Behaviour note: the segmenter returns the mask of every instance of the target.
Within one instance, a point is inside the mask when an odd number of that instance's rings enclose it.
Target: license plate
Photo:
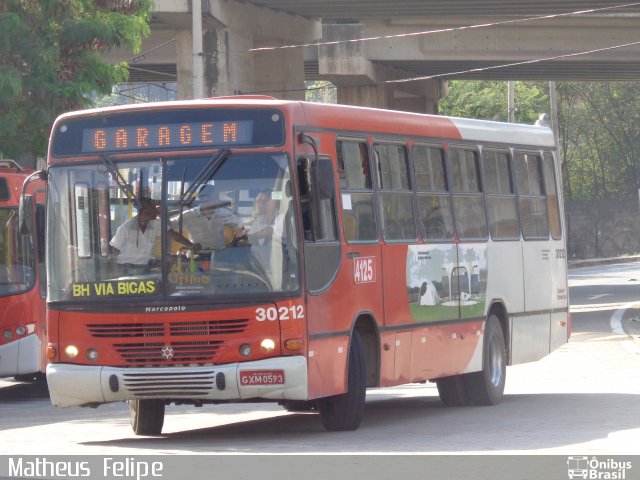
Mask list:
[[[240,382],[242,386],[274,385],[280,384],[284,384],[285,382],[284,370],[255,370],[251,371],[240,371]]]

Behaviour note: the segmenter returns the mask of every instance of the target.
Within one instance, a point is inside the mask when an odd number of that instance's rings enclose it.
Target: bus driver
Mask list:
[[[137,215],[127,220],[118,227],[114,236],[110,242],[111,249],[116,255],[116,262],[120,268],[121,273],[128,274],[144,273],[150,267],[153,262],[152,252],[155,244],[156,238],[160,235],[161,229],[158,217],[157,203],[149,197],[141,197],[140,202],[140,208]],[[194,247],[193,243],[170,228],[169,237],[179,243],[189,247]]]

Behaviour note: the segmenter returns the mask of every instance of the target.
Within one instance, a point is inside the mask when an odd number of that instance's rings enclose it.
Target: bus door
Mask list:
[[[298,162],[305,243],[305,265],[307,289],[307,320],[309,340],[309,398],[333,394],[346,390],[346,374],[351,328],[359,314],[368,314],[380,318],[381,292],[380,259],[371,180],[368,167],[368,149],[366,140],[336,140],[333,135],[313,133],[319,151],[318,166],[310,181],[324,183],[331,178],[331,184],[313,193],[313,184],[309,192],[304,178],[306,174],[303,165],[311,160],[300,156]],[[341,190],[338,195],[336,187],[336,172]],[[339,241],[343,235],[345,242]],[[342,229],[338,228],[341,219]]]
[[[418,239],[418,231],[410,175],[408,151],[404,144],[391,142],[375,141],[373,145],[375,180],[378,191],[376,208],[384,244],[382,248],[382,280],[384,300],[384,317],[385,333],[383,337],[382,375],[384,383],[389,385],[409,382],[411,378],[412,360],[412,346],[415,328],[411,328],[414,322],[412,304],[414,293],[408,283],[407,261]]]

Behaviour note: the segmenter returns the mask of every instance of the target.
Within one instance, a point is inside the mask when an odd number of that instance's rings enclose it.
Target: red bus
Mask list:
[[[160,434],[167,405],[271,400],[291,410],[317,409],[327,430],[355,430],[362,420],[366,389],[434,380],[445,405],[497,404],[503,396],[507,365],[538,360],[568,341],[569,327],[563,214],[553,135],[548,128],[263,98],[236,97],[106,108],[64,114],[54,123],[49,150],[47,248],[48,273],[47,314],[49,332],[47,377],[54,406],[91,406],[128,400],[135,434]]]
[[[35,171],[21,168],[14,160],[0,160],[0,363],[0,377],[14,377],[18,380],[33,380],[44,377],[45,365],[45,291],[44,272],[45,183],[35,177]],[[31,215],[27,216],[31,227],[26,231],[21,231],[18,218],[19,203],[24,181],[31,176],[35,180],[27,184],[27,192],[37,201],[29,205]]]

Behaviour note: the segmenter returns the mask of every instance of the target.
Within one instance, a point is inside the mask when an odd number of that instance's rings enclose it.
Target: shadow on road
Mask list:
[[[625,411],[632,412],[640,408],[640,395],[626,394],[544,394],[540,395],[506,395],[502,404],[494,407],[468,407],[452,408],[444,407],[436,397],[412,397],[375,399],[367,402],[365,417],[359,430],[352,432],[325,432],[316,413],[290,414],[278,417],[169,433],[160,437],[134,437],[82,443],[86,446],[147,449],[151,453],[171,451],[177,453],[312,453],[316,452],[367,453],[379,452],[390,453],[419,452],[425,453],[489,451],[531,452],[540,449],[553,449],[582,444],[618,435],[625,436],[627,431],[640,428],[640,416],[621,414]],[[168,415],[164,428],[169,431],[179,428]],[[576,417],[576,405],[580,405],[581,417]]]

